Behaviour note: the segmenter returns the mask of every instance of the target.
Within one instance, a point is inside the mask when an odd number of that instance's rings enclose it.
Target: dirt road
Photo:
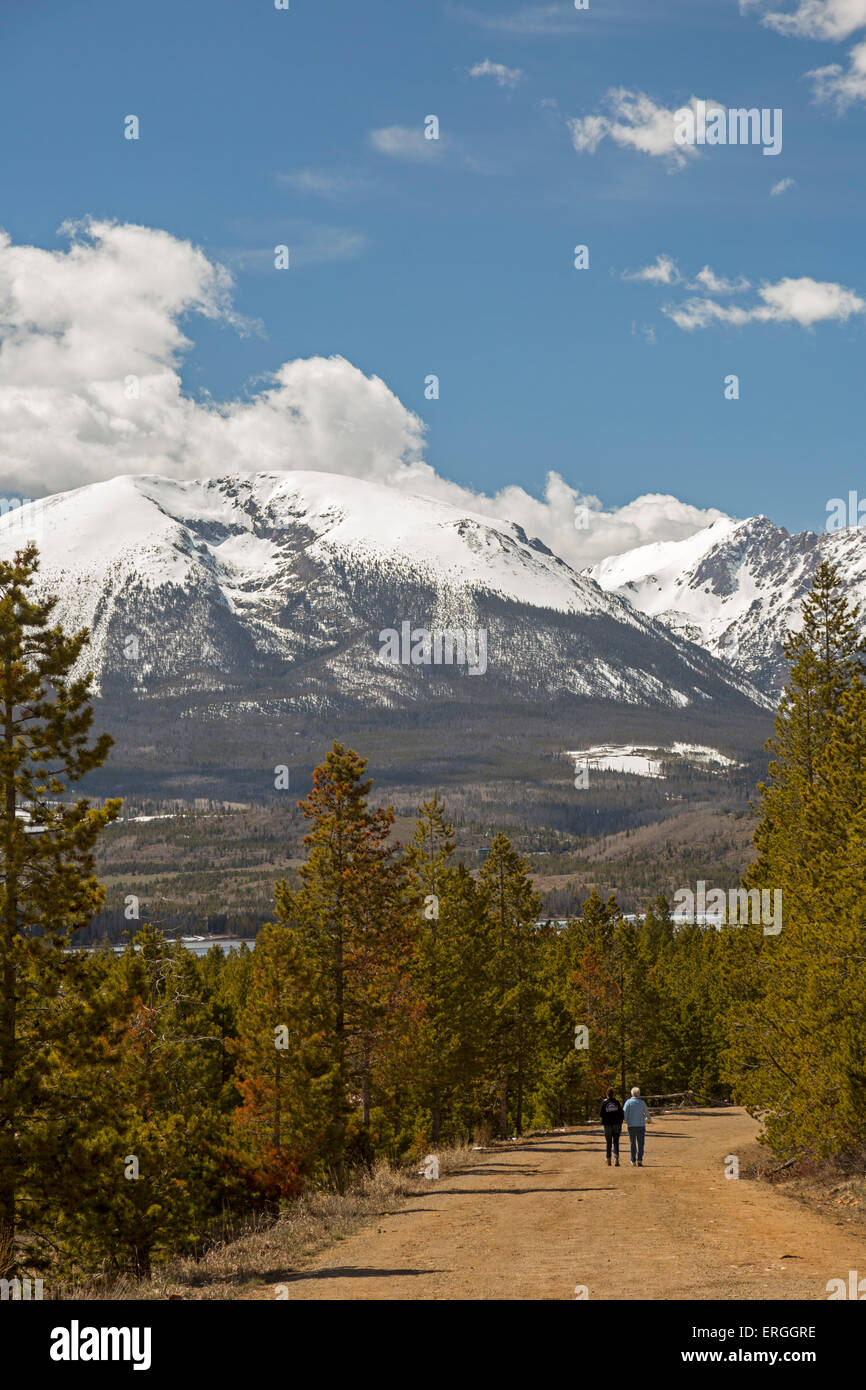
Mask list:
[[[606,1167],[601,1129],[585,1128],[518,1142],[484,1156],[478,1165],[430,1182],[423,1191],[285,1277],[290,1300],[574,1299],[579,1285],[591,1300],[658,1299],[827,1299],[826,1282],[858,1268],[866,1275],[866,1240],[762,1184],[725,1178],[725,1156],[753,1151],[757,1126],[742,1110],[689,1110],[657,1117],[649,1127],[644,1168],[631,1168],[625,1131],[620,1169]],[[273,1286],[265,1285],[252,1296],[274,1298]]]

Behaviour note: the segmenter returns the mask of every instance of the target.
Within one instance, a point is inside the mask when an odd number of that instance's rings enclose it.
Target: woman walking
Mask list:
[[[615,1160],[615,1166],[619,1167],[619,1140],[623,1123],[623,1109],[616,1096],[613,1088],[608,1088],[601,1106],[600,1114],[604,1130],[606,1146],[606,1162],[610,1167],[612,1150]]]

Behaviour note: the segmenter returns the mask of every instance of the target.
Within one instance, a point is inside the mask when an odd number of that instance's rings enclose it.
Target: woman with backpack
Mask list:
[[[616,1097],[613,1088],[608,1088],[604,1099],[601,1104],[600,1115],[604,1130],[606,1146],[606,1157],[607,1165],[611,1166],[611,1156],[612,1150],[615,1160],[615,1166],[619,1167],[619,1140],[623,1124],[624,1114],[622,1106]]]

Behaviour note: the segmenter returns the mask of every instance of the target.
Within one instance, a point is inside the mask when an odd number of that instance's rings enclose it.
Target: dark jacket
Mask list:
[[[615,1099],[605,1098],[602,1102],[600,1110],[600,1115],[603,1125],[622,1126],[624,1117],[622,1107],[619,1101]]]

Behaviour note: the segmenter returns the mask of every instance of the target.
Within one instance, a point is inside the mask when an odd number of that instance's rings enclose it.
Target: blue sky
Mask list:
[[[337,354],[382,381],[428,425],[424,456],[440,475],[489,494],[514,484],[538,495],[549,469],[614,509],[649,491],[743,516],[762,511],[790,529],[822,529],[828,497],[866,488],[862,449],[864,312],[859,308],[806,325],[785,315],[749,318],[764,286],[802,277],[866,297],[862,163],[866,99],[855,92],[841,110],[832,87],[866,32],[831,2],[823,23],[843,37],[797,37],[771,14],[797,15],[797,0],[739,6],[736,0],[590,0],[589,12],[562,4],[521,5],[519,0],[471,0],[466,5],[408,0],[293,0],[287,13],[262,0],[149,0],[146,5],[80,0],[49,6],[10,5],[2,9],[0,222],[15,244],[65,249],[60,224],[85,217],[143,224],[192,242],[232,270],[234,308],[263,327],[243,336],[217,320],[186,319],[185,391],[237,398],[286,360]],[[621,87],[672,110],[698,96],[726,105],[783,109],[783,149],[775,158],[750,145],[708,149],[684,159],[643,153],[609,135],[593,151],[576,149],[571,121],[612,117],[610,91]],[[683,329],[663,311],[707,294],[693,279],[703,266],[750,289],[710,296],[723,308],[741,304],[747,320]],[[677,263],[672,284],[627,278],[663,255]],[[835,64],[843,69],[822,101],[808,72]],[[440,121],[440,141],[420,141],[427,114]],[[273,269],[274,245],[292,250],[289,272]],[[123,140],[123,118],[139,115],[141,139]],[[590,246],[590,269],[573,269],[575,244]],[[440,376],[440,399],[423,397],[427,374]],[[724,378],[739,376],[740,400],[724,399]],[[469,76],[484,61],[510,70]]]

